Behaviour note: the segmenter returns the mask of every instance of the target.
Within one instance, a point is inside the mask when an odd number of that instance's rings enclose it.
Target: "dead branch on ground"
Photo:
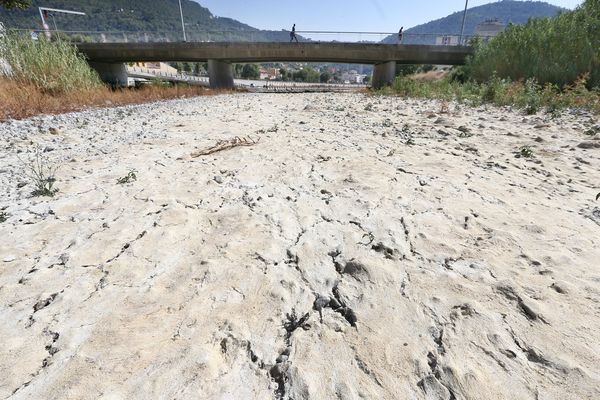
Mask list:
[[[236,147],[245,146],[251,146],[257,144],[261,139],[255,140],[249,137],[243,137],[241,138],[236,136],[234,138],[226,140],[219,140],[215,145],[203,150],[191,153],[191,157],[194,158],[211,154]]]

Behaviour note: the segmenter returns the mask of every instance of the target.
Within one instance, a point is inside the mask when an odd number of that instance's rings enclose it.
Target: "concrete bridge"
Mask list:
[[[396,63],[409,64],[461,65],[473,51],[468,46],[399,45],[351,43],[261,43],[239,42],[224,43],[208,42],[199,42],[189,43],[181,42],[177,43],[81,43],[76,45],[80,52],[86,56],[91,66],[96,69],[104,81],[112,84],[121,85],[128,80],[125,62],[160,61],[208,62],[210,83],[212,88],[230,88],[234,87],[232,63],[295,62],[321,62],[363,64],[374,64],[372,85],[375,89],[394,82]]]

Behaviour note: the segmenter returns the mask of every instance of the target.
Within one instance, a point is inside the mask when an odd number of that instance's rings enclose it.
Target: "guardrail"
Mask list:
[[[148,68],[141,67],[137,66],[127,66],[127,70],[129,74],[134,75],[138,73],[151,75],[157,77],[170,78],[174,78],[189,81],[208,81],[208,77],[204,76],[200,76],[191,74],[171,73],[165,71]]]
[[[237,79],[233,82],[235,87],[262,92],[288,92],[311,91],[338,91],[359,90],[367,87],[367,85],[361,84],[339,84],[300,82],[249,80]],[[209,86],[210,82],[208,76],[201,76],[177,73],[171,73],[154,69],[136,66],[127,66],[127,70],[129,77],[144,79],[156,79],[177,82],[185,82],[191,84],[197,84],[205,86]]]
[[[26,32],[32,35],[32,38],[46,36],[70,40],[74,42],[83,42],[100,43],[104,42],[119,43],[183,42],[182,31],[78,31],[56,30],[43,31],[38,29],[8,29],[15,32]],[[187,42],[237,42],[241,41],[254,42],[290,42],[290,31],[227,30],[210,30],[192,29],[186,28]],[[399,42],[398,33],[390,32],[323,31],[296,31],[299,42],[328,42],[351,43],[388,43],[395,44]],[[458,45],[460,43],[465,44],[475,36],[462,36],[462,42],[460,35],[456,33],[425,33],[421,34],[409,33],[403,33],[402,44]],[[491,38],[478,36],[484,40]]]
[[[253,81],[235,80],[235,87],[246,89],[253,92],[291,93],[294,92],[313,92],[336,91],[353,91],[367,88],[367,85],[361,84],[339,84],[319,83],[297,82],[269,81]]]

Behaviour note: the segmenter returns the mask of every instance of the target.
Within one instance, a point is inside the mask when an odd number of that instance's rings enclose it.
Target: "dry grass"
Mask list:
[[[0,78],[0,121],[11,119],[21,119],[41,114],[57,114],[81,110],[94,107],[111,107],[130,104],[139,104],[168,99],[183,98],[207,95],[218,94],[219,92],[200,87],[158,86],[151,85],[138,89],[125,89],[113,91],[105,87],[89,90],[77,90],[67,93],[54,95],[43,91],[33,85]]]
[[[437,81],[442,79],[448,75],[448,71],[440,70],[432,70],[434,71],[430,71],[421,73],[417,73],[411,76],[411,80],[412,79],[418,82],[426,82]]]

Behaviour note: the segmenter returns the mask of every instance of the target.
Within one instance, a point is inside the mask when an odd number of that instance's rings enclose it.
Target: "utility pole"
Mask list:
[[[467,12],[468,4],[468,0],[466,0],[462,23],[460,38],[459,43],[461,46],[463,43],[463,38],[465,25]]]
[[[181,20],[182,27],[183,37],[184,42],[187,42],[186,34],[185,29],[185,25],[183,16],[181,0],[179,0],[179,5]]]

